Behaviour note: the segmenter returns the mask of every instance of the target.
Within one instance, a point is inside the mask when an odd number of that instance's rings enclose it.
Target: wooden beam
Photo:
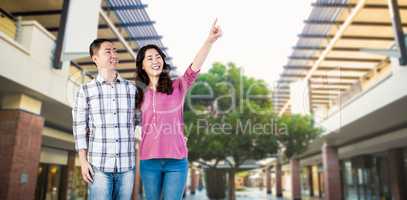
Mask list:
[[[145,26],[152,25],[156,22],[152,21],[147,21],[145,22],[140,22],[122,23],[115,23],[115,26],[121,28],[128,27]],[[51,32],[58,32],[60,28],[58,25],[58,27],[54,27],[54,26],[52,27],[46,27],[47,30]],[[99,24],[98,27],[98,29],[106,29],[110,28],[108,24]]]
[[[370,68],[358,68],[352,67],[354,68],[348,67],[339,67],[323,66],[319,66],[318,69],[319,70],[335,71],[350,72],[367,72],[373,69]],[[283,67],[288,70],[308,70],[312,68],[312,66],[308,65],[287,65]]]
[[[358,5],[354,3],[313,3],[312,5],[313,7],[328,8],[354,8]],[[376,4],[368,3],[370,4],[366,4],[362,7],[365,9],[388,9],[388,5],[386,4]],[[401,10],[407,10],[407,6],[403,5],[398,7]]]
[[[40,10],[22,11],[12,12],[12,15],[15,16],[36,16],[57,15],[61,14],[62,10],[58,9],[54,9],[52,10]],[[103,10],[108,11],[127,10],[143,9],[147,7],[146,3],[142,5],[132,5],[120,6],[116,6],[112,7],[106,6],[103,7]]]
[[[312,78],[330,79],[349,80],[357,80],[361,78],[357,76],[342,76],[324,75],[312,75],[311,79]],[[297,78],[304,78],[307,76],[303,74],[283,74],[280,76],[284,77]]]
[[[119,30],[115,27],[114,23],[110,20],[106,13],[101,9],[100,12],[99,10],[100,15],[103,19],[109,26],[112,31],[116,37],[115,39],[116,39],[122,43],[125,48],[131,56],[135,62],[137,56],[136,55],[133,51],[131,46],[128,44],[126,40],[122,35]]]
[[[351,25],[360,26],[366,26],[385,27],[391,27],[392,25],[393,24],[389,22],[385,22],[367,21],[353,21]],[[340,25],[344,23],[344,21],[337,21],[319,20],[305,20],[304,23],[312,25]],[[403,28],[404,27],[407,27],[407,23],[402,23]]]
[[[376,63],[384,61],[381,59],[363,58],[354,58],[336,57],[327,57],[323,60],[330,61],[347,62],[359,62]],[[289,56],[289,59],[294,60],[312,60],[314,61],[319,59],[319,57],[313,57],[295,56]]]
[[[345,35],[337,39],[359,40],[376,41],[394,41],[394,37],[380,36],[367,36],[349,35]],[[320,39],[333,39],[334,35],[313,34],[300,34],[297,36],[301,38]]]

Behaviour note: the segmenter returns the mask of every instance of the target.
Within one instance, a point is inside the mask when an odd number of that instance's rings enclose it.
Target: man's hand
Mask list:
[[[85,182],[89,184],[93,183],[93,177],[94,173],[92,168],[90,164],[85,160],[86,161],[81,161],[81,171],[82,177]]]
[[[89,184],[93,183],[93,177],[94,173],[92,167],[88,161],[86,159],[87,152],[85,149],[81,149],[80,151],[79,149],[79,157],[81,168],[81,174],[84,181]]]

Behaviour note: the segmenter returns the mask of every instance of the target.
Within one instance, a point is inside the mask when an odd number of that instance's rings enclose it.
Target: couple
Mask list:
[[[118,60],[116,51],[111,41],[103,39],[95,39],[90,46],[90,57],[97,67],[98,73],[96,79],[82,85],[78,91],[73,109],[73,129],[75,140],[75,147],[79,154],[82,177],[88,184],[89,199],[94,200],[114,199],[127,200],[131,198],[135,174],[135,139],[136,109],[141,110],[141,119],[142,137],[140,145],[140,172],[145,193],[148,200],[181,200],[186,183],[188,168],[186,141],[183,132],[183,108],[184,98],[188,89],[194,82],[213,44],[222,35],[221,28],[214,21],[208,37],[184,75],[173,81],[170,79],[169,72],[170,68],[166,63],[164,54],[156,45],[148,45],[141,48],[138,53],[136,60],[136,85],[122,78],[115,70]],[[161,129],[168,126],[172,128]]]

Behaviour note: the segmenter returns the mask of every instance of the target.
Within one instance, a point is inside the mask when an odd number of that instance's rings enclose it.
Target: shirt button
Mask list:
[[[116,125],[113,127],[117,128],[119,126]]]
[[[117,153],[116,156],[117,157],[120,155]]]
[[[116,115],[116,112],[112,113],[115,115]]]
[[[116,142],[119,142],[118,138],[117,140],[116,138]]]

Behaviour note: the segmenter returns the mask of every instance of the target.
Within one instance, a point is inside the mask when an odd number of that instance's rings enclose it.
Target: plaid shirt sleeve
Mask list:
[[[89,106],[86,99],[85,91],[84,86],[81,86],[76,96],[75,104],[72,111],[73,121],[73,132],[75,140],[75,148],[78,152],[81,149],[86,149],[88,148],[88,144],[87,137],[89,129],[88,125],[89,113]]]

